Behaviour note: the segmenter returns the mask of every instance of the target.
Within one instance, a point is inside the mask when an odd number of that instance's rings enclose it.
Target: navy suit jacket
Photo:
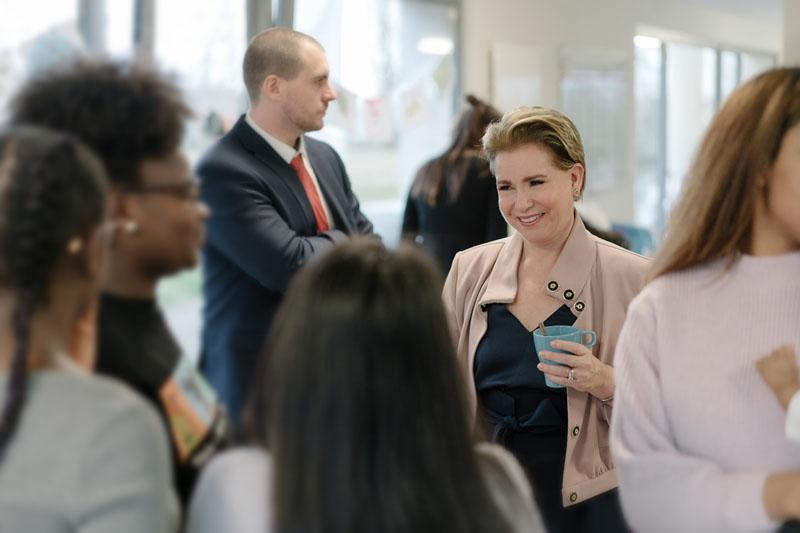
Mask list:
[[[201,368],[237,423],[266,333],[289,282],[296,271],[316,255],[347,239],[347,235],[372,233],[372,224],[361,212],[342,161],[334,149],[325,143],[305,137],[307,154],[333,219],[334,229],[318,234],[310,202],[295,172],[262,137],[249,126],[242,116],[231,130],[210,150],[199,164],[198,173],[201,180],[201,198],[211,209],[203,252],[203,290],[204,300]]]

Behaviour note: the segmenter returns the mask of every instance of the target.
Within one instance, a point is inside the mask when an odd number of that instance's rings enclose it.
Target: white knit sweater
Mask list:
[[[743,256],[726,272],[722,261],[662,277],[649,284],[631,304],[615,353],[616,394],[612,425],[612,448],[619,478],[622,504],[629,523],[638,532],[710,532],[769,531],[778,526],[767,518],[762,501],[763,482],[771,471],[800,470],[800,444],[788,441],[784,432],[785,415],[776,398],[757,374],[754,362],[781,344],[790,344],[800,354],[800,253],[768,257]]]

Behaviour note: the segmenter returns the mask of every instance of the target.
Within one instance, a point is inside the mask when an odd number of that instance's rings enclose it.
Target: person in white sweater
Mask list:
[[[178,507],[171,485],[171,466],[166,436],[154,409],[118,383],[90,375],[93,362],[90,351],[74,349],[75,327],[95,297],[114,227],[106,221],[107,185],[102,163],[83,145],[72,137],[40,128],[16,127],[0,134],[0,406],[0,533],[171,533],[177,528]]]
[[[231,531],[242,533],[320,533],[338,531],[353,533],[396,533],[440,531],[467,533],[541,533],[545,531],[524,474],[515,459],[496,444],[474,444],[469,431],[465,386],[460,379],[441,300],[441,280],[431,260],[409,246],[390,252],[377,240],[365,239],[342,244],[308,266],[293,280],[268,342],[246,419],[256,447],[222,453],[203,473],[190,506],[188,533]]]
[[[756,361],[779,345],[800,348],[800,208],[800,67],[771,70],[737,88],[714,119],[701,144],[651,274],[652,280],[631,304],[616,350],[617,395],[611,426],[611,443],[619,478],[622,508],[633,530],[651,532],[725,532],[774,530],[784,521],[800,517],[800,445],[784,437],[784,413],[756,369]]]

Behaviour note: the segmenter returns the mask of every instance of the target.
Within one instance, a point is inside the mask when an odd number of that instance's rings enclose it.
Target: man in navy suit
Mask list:
[[[313,37],[285,28],[271,28],[252,38],[242,65],[251,108],[205,156],[197,169],[201,180],[201,198],[211,209],[203,255],[204,316],[202,370],[225,403],[234,421],[238,421],[259,352],[270,324],[292,276],[311,259],[352,235],[372,233],[372,225],[362,213],[341,159],[332,147],[303,134],[321,129],[328,104],[337,97],[328,79],[329,71],[324,49]],[[315,326],[309,323],[309,335]]]

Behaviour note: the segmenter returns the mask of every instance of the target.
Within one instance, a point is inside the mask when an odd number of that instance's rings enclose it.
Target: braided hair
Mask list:
[[[102,164],[86,147],[67,135],[39,128],[17,127],[0,134],[0,287],[15,294],[15,303],[11,323],[14,339],[14,349],[8,369],[8,378],[5,398],[0,415],[0,457],[4,452],[17,427],[24,405],[28,372],[28,355],[31,336],[31,321],[36,311],[47,303],[50,284],[59,261],[66,252],[69,241],[76,237],[85,237],[104,219],[106,180]]]

